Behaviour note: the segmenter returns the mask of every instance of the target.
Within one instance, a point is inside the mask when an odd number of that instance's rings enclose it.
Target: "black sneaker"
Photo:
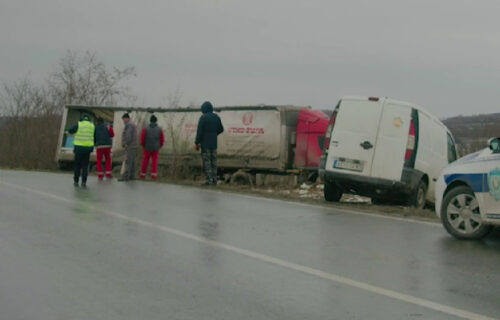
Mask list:
[[[128,180],[130,179],[126,178],[120,177],[122,178],[117,179],[117,181],[123,182],[130,181]]]
[[[87,186],[85,182],[82,182],[81,187],[85,189],[87,188]]]
[[[79,186],[78,182],[75,182],[73,183],[74,187],[79,187]]]

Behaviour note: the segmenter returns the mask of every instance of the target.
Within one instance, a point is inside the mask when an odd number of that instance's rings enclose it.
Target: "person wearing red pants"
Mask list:
[[[150,118],[150,123],[148,127],[142,129],[140,137],[140,143],[143,148],[141,168],[140,174],[140,178],[145,179],[149,160],[151,157],[151,178],[156,180],[157,176],[157,165],[159,150],[164,144],[164,135],[162,130],[157,124],[157,118],[154,114]]]
[[[94,134],[94,142],[96,150],[96,167],[99,181],[103,179],[104,175],[108,178],[112,178],[111,146],[112,146],[111,138],[114,137],[114,132],[112,126],[105,124],[103,118],[98,118],[97,123]],[[105,161],[105,173],[103,170],[102,163],[103,157]]]

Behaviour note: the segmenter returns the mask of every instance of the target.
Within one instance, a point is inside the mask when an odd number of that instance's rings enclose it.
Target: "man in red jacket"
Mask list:
[[[150,157],[152,161],[151,168],[151,178],[156,180],[157,176],[157,164],[159,149],[163,146],[164,142],[164,135],[162,130],[157,124],[157,118],[154,114],[150,118],[150,123],[148,127],[142,129],[140,137],[140,143],[143,148],[141,168],[140,174],[140,178],[145,178],[148,164]]]

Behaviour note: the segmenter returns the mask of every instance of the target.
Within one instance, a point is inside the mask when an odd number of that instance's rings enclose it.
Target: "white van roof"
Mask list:
[[[356,96],[345,96],[341,98],[341,101],[365,101],[371,99],[378,99],[382,102],[390,102],[396,104],[405,106],[416,109],[420,112],[425,114],[436,123],[447,131],[451,135],[450,131],[439,119],[429,112],[424,108],[418,105],[408,102],[398,100],[386,97],[378,97]]]

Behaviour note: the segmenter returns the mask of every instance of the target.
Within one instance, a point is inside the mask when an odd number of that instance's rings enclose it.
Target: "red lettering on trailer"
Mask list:
[[[248,128],[242,127],[230,127],[227,129],[228,133],[241,134],[264,134],[264,128],[256,128],[246,127]]]

